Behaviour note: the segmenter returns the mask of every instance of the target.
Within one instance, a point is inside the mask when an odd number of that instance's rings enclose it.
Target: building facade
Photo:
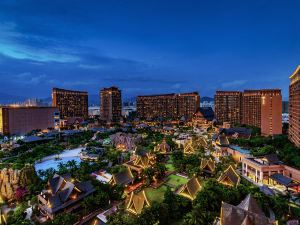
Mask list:
[[[276,135],[282,133],[282,101],[281,90],[277,89],[264,89],[262,90],[246,90],[243,92],[218,91],[215,96],[215,111],[216,117],[219,122],[229,122],[235,124],[244,124],[253,126],[261,128],[261,133],[266,136],[271,135]]]
[[[65,119],[77,117],[84,118],[88,118],[88,94],[87,92],[71,90],[60,89],[58,88],[53,88],[52,93],[52,106],[58,108],[60,113],[61,119]]]
[[[218,121],[221,122],[228,122],[234,124],[239,124],[241,123],[242,115],[242,92],[236,91],[217,91],[215,97],[215,115]]]
[[[151,120],[160,118],[163,119],[178,119],[185,116],[185,119],[190,119],[199,107],[200,105],[200,97],[197,91],[192,93],[172,94],[141,96],[137,96],[137,113],[140,119],[147,119]]]
[[[290,76],[289,97],[289,139],[298,147],[300,147],[300,66],[298,66],[298,67],[294,73]]]
[[[39,129],[56,128],[59,123],[59,112],[57,108],[53,107],[29,107],[8,106],[4,107],[0,107],[0,133],[7,135],[22,135],[27,133],[33,130]]]
[[[105,88],[100,91],[100,100],[101,104],[100,113],[101,119],[105,120],[109,122],[119,122],[121,118],[122,114],[122,103],[121,90],[120,90],[116,87],[112,87],[108,88]]]

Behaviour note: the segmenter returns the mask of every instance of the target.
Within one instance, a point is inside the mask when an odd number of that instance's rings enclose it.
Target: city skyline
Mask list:
[[[234,90],[272,88],[281,88],[284,101],[288,96],[289,77],[299,64],[300,46],[297,41],[300,31],[296,29],[298,2],[293,1],[288,5],[276,0],[272,4],[262,1],[247,4],[236,1],[212,3],[172,1],[172,4],[159,1],[147,2],[133,1],[127,2],[109,1],[94,1],[85,5],[75,1],[52,2],[41,5],[32,0],[14,1],[4,1],[0,2],[0,76],[2,83],[1,92],[11,95],[42,98],[50,97],[52,87],[57,86],[67,89],[87,91],[95,96],[101,88],[114,85],[120,88],[125,97],[134,97],[138,95],[174,93],[197,91],[203,96],[213,96],[216,90]]]

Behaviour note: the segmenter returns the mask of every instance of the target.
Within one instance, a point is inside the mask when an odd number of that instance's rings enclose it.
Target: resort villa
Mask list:
[[[196,198],[197,194],[201,189],[201,184],[198,178],[194,176],[194,177],[191,178],[186,184],[182,185],[182,186],[177,192],[178,194],[191,200],[194,200]]]
[[[135,215],[136,215],[140,214],[145,207],[150,207],[150,204],[145,193],[145,191],[141,191],[138,193],[131,192],[131,193],[127,198],[125,203],[126,205],[126,211],[127,211]]]
[[[268,155],[263,157],[258,158],[252,157],[244,158],[242,161],[242,174],[256,183],[276,187],[280,189],[289,189],[300,193],[300,171],[296,169],[289,166],[285,165],[279,161],[276,155]]]
[[[90,181],[80,182],[73,179],[71,177],[69,174],[62,175],[62,176],[55,174],[52,179],[49,180],[47,189],[42,191],[42,193],[38,195],[38,208],[42,216],[52,220],[58,214],[64,212],[71,212],[81,207],[81,201],[86,197],[92,194],[95,190]]]
[[[255,199],[249,194],[248,194],[246,198],[238,205],[236,206],[223,202],[222,203],[220,217],[216,219],[214,225],[269,225],[277,225],[277,221],[273,218],[269,218],[265,216],[264,212],[262,210],[258,205]]]

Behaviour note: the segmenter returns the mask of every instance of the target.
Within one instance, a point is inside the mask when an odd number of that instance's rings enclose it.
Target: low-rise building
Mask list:
[[[269,155],[262,157],[256,157],[258,158],[253,157],[243,158],[242,161],[242,174],[249,179],[256,183],[270,186],[274,186],[278,188],[283,190],[288,189],[298,192],[300,192],[300,170],[298,170],[289,166],[285,165],[281,162],[280,162],[275,154]]]
[[[47,107],[15,106],[4,106],[0,108],[0,133],[7,135],[22,135],[34,130],[44,130],[50,128],[58,128],[60,115],[58,109],[54,107]]]
[[[225,202],[222,202],[220,217],[216,219],[214,225],[251,225],[277,225],[277,222],[273,219],[266,217],[264,213],[260,207],[258,205],[255,199],[249,194],[240,204],[236,206],[229,204]]]
[[[48,219],[54,219],[56,215],[62,213],[66,213],[71,212],[81,207],[81,201],[88,196],[92,194],[95,190],[90,181],[80,182],[71,178],[69,174],[62,175],[62,176],[55,174],[52,179],[48,180],[47,188],[41,192],[38,196],[38,208],[41,214]]]

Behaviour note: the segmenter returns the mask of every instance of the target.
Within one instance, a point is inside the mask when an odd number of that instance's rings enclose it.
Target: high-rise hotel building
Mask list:
[[[295,71],[290,77],[289,96],[289,139],[298,147],[300,147],[300,64],[297,69]]]
[[[108,88],[105,88],[100,91],[100,103],[101,101],[100,115],[101,119],[102,119],[108,122],[120,122],[121,117],[122,113],[122,103],[121,90],[120,90],[116,87],[112,87]]]
[[[222,122],[229,122],[233,124],[239,124],[241,123],[242,115],[242,92],[238,91],[217,91],[215,97],[214,96],[215,106],[215,114],[217,119]]]
[[[0,133],[7,135],[22,135],[27,133],[33,130],[37,130],[38,129],[42,130],[50,128],[57,128],[59,124],[59,112],[57,108],[53,107],[46,107],[24,106],[4,106],[0,108]]]
[[[165,119],[178,119],[184,116],[186,119],[190,119],[199,107],[200,105],[200,97],[198,92],[191,92],[193,93],[169,94],[156,95],[140,96],[137,97],[137,113],[139,118],[151,120],[160,118]]]
[[[88,92],[69,90],[61,89],[57,88],[53,88],[52,93],[52,106],[58,108],[60,113],[61,119],[65,119],[78,117],[83,118],[88,118]]]
[[[255,126],[261,128],[261,133],[266,136],[271,135],[276,135],[282,133],[282,121],[281,117],[282,111],[282,100],[281,91],[278,89],[266,89],[262,90],[246,90],[243,92],[235,92],[229,91],[221,92],[217,92],[215,96],[215,105],[216,117],[218,121],[223,122],[229,122],[235,124],[245,124]],[[233,97],[234,93],[241,97]],[[239,114],[241,116],[236,116]]]

